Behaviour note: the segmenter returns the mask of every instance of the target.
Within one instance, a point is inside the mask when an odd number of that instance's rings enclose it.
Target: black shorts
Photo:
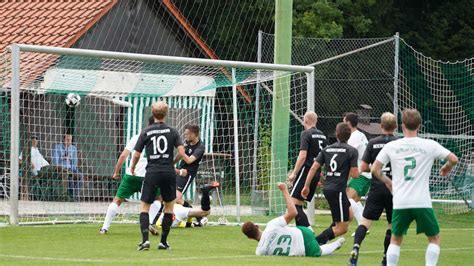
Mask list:
[[[350,203],[345,192],[343,192],[332,190],[324,190],[324,195],[329,204],[332,216],[333,222],[345,222],[349,221],[349,211]]]
[[[392,194],[388,192],[375,192],[369,191],[363,213],[363,217],[370,220],[379,220],[380,216],[385,208],[387,221],[390,224],[392,220],[393,205],[392,198]]]
[[[162,198],[163,198],[164,202],[170,202],[176,199],[176,182],[175,173],[151,173],[147,172],[144,179],[142,186],[141,192],[141,196],[140,200],[147,203],[152,204],[156,197],[156,192],[158,188],[160,189]]]
[[[291,196],[292,197],[302,201],[305,200],[301,195],[301,192],[305,184],[308,173],[311,167],[305,166],[303,166],[296,176],[296,179],[294,180],[292,189],[290,194]],[[319,170],[313,178],[310,185],[310,190],[306,201],[311,201],[314,196],[320,177],[320,173]]]
[[[177,190],[184,194],[185,194],[192,183],[194,179],[194,175],[189,175],[185,177],[177,175],[176,176],[176,184]]]

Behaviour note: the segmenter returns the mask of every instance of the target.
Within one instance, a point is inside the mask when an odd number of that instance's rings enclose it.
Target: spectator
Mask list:
[[[72,134],[65,134],[64,136],[63,143],[56,144],[53,151],[52,164],[61,168],[63,168],[58,170],[66,170],[68,173],[68,187],[69,193],[73,199],[78,199],[82,187],[83,179],[83,175],[79,172],[78,165],[78,161],[77,150],[76,146],[72,144]]]
[[[33,177],[37,176],[42,167],[49,166],[49,163],[48,163],[40,152],[38,148],[39,141],[37,137],[32,135],[31,140],[31,169],[30,171]]]

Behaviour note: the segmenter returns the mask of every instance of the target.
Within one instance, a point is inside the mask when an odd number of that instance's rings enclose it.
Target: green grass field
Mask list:
[[[79,224],[72,225],[22,226],[21,227],[11,226],[0,228],[0,265],[46,265],[85,264],[144,265],[148,264],[175,265],[312,265],[345,265],[352,245],[352,238],[349,233],[346,237],[346,244],[333,255],[319,258],[287,257],[258,257],[254,255],[256,242],[247,239],[242,235],[238,226],[209,226],[204,228],[172,229],[169,240],[173,250],[167,251],[156,250],[159,239],[150,235],[153,248],[147,252],[137,252],[135,248],[140,238],[138,224],[113,224],[107,235],[98,235],[99,224]],[[460,215],[439,215],[442,233],[442,246],[439,265],[474,265],[474,213]],[[374,224],[362,247],[359,265],[379,265],[383,249],[382,244],[385,231],[385,221],[380,221]],[[413,223],[402,247],[400,265],[424,265],[426,242],[424,235],[416,235],[414,230],[416,226]],[[330,216],[318,216],[314,230],[319,233],[330,223]],[[269,218],[258,218],[258,222],[263,222]],[[355,231],[355,225],[351,224],[351,232]]]

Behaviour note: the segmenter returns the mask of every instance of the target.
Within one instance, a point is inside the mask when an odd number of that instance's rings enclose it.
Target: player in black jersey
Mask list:
[[[336,130],[336,136],[339,141],[323,149],[318,156],[312,166],[308,174],[301,196],[306,199],[309,194],[310,186],[313,178],[322,165],[326,165],[327,172],[324,188],[324,195],[330,206],[333,222],[330,227],[316,237],[319,244],[324,244],[338,236],[345,234],[348,230],[349,223],[352,218],[350,211],[350,204],[346,194],[347,181],[349,177],[357,178],[359,174],[357,162],[358,158],[358,153],[356,149],[346,143],[352,133],[348,125],[342,122],[337,125]]]
[[[298,157],[293,170],[288,177],[289,181],[293,183],[293,187],[290,194],[296,207],[298,214],[295,219],[296,225],[309,227],[310,224],[306,215],[303,210],[304,199],[301,195],[301,190],[303,189],[309,170],[315,159],[323,148],[326,146],[326,137],[323,132],[316,128],[317,120],[317,113],[309,111],[304,116],[304,126],[305,130],[301,133],[300,142],[300,149]],[[307,198],[309,202],[313,198],[319,179],[320,171],[318,171],[315,178],[311,181]]]
[[[378,178],[372,178],[370,189],[367,198],[362,220],[355,233],[353,250],[351,252],[349,263],[351,265],[357,265],[360,246],[365,237],[367,232],[374,220],[379,220],[384,208],[386,212],[386,218],[388,223],[384,243],[384,254],[382,262],[382,265],[386,265],[386,253],[390,243],[391,233],[391,224],[393,204],[392,203],[392,194],[388,188]],[[384,146],[387,143],[397,139],[397,137],[393,135],[393,133],[397,126],[396,117],[391,113],[387,112],[381,115],[381,126],[383,135],[370,140],[368,144],[362,159],[361,170],[363,172],[370,172],[370,166],[375,160],[380,151]],[[383,168],[383,173],[391,179],[391,172],[390,165],[388,165]]]
[[[195,125],[186,125],[184,134],[185,140],[184,144],[185,152],[190,158],[191,163],[188,163],[183,160],[181,160],[176,170],[177,196],[176,203],[181,204],[185,207],[191,207],[188,203],[183,200],[183,194],[185,194],[190,185],[193,181],[197,174],[200,162],[205,151],[205,148],[202,142],[199,138],[199,126]],[[175,159],[176,162],[181,159],[179,155]]]
[[[177,148],[179,154],[185,162],[191,163],[190,158],[186,155],[181,138],[176,129],[165,124],[165,119],[169,108],[165,102],[155,102],[152,106],[152,112],[156,122],[142,131],[135,147],[135,153],[132,159],[131,168],[132,175],[134,175],[136,165],[144,148],[146,153],[147,162],[146,173],[142,186],[141,194],[140,213],[140,226],[143,240],[139,245],[138,250],[148,250],[150,246],[148,239],[149,225],[149,209],[155,198],[157,189],[159,188],[165,205],[164,216],[162,224],[162,230],[161,241],[157,249],[169,249],[167,238],[172,222],[173,209],[176,196],[176,179],[175,170],[173,162],[174,154],[174,148]]]

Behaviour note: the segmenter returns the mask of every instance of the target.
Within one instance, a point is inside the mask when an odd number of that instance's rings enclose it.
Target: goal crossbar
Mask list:
[[[103,51],[84,49],[33,45],[21,44],[12,44],[7,48],[11,50],[14,47],[18,47],[21,52],[26,52],[41,53],[73,56],[94,57],[99,57],[112,59],[133,60],[174,64],[178,64],[182,65],[186,64],[203,66],[216,67],[240,68],[247,69],[257,69],[278,71],[299,72],[310,73],[314,71],[314,67],[310,66],[301,66],[281,64],[260,63],[239,61],[221,60],[169,56],[145,54]]]

